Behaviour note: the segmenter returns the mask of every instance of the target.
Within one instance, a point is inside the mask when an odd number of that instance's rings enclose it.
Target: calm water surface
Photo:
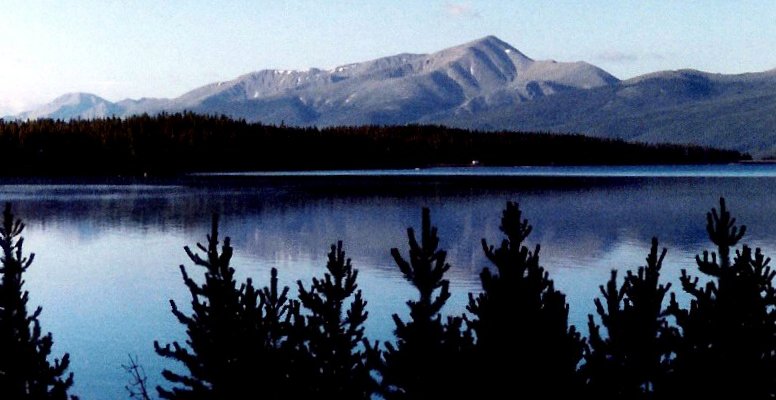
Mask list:
[[[182,306],[190,301],[177,266],[184,263],[192,275],[201,274],[188,260],[181,247],[203,241],[213,212],[222,214],[222,234],[232,237],[235,254],[233,264],[241,278],[252,277],[261,285],[267,283],[271,266],[279,268],[281,282],[288,285],[322,274],[330,244],[343,239],[346,252],[360,272],[360,285],[369,304],[368,334],[373,338],[390,339],[392,326],[391,313],[406,314],[404,301],[414,294],[392,262],[388,249],[398,246],[406,255],[406,227],[420,225],[420,207],[431,207],[433,223],[439,227],[442,247],[448,250],[453,296],[445,312],[463,313],[468,292],[479,290],[478,273],[486,265],[479,241],[483,237],[496,244],[502,239],[498,230],[500,214],[507,200],[518,201],[535,229],[527,244],[542,244],[541,261],[570,302],[573,323],[583,326],[599,284],[605,283],[611,269],[626,269],[643,265],[651,237],[656,235],[669,250],[663,276],[675,282],[680,268],[694,269],[693,255],[710,247],[705,235],[705,214],[724,195],[738,220],[748,226],[747,243],[763,248],[767,255],[776,254],[776,167],[765,164],[703,167],[437,169],[417,171],[384,171],[367,175],[363,172],[246,174],[242,176],[197,176],[175,181],[105,182],[6,181],[0,188],[0,199],[13,202],[16,213],[27,223],[25,249],[37,256],[26,277],[32,305],[43,305],[42,327],[54,334],[56,356],[69,351],[76,382],[74,393],[86,400],[126,398],[124,387],[129,378],[120,367],[130,353],[139,356],[153,386],[160,382],[159,371],[170,364],[154,355],[152,343],[184,338],[183,327],[177,324],[169,309],[170,298]]]

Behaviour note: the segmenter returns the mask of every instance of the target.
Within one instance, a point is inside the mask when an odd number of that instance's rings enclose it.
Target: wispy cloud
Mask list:
[[[643,53],[641,54],[624,52],[616,50],[608,50],[596,54],[595,59],[600,62],[617,63],[631,63],[640,61],[657,60],[663,60],[667,58],[667,54],[655,53]]]
[[[469,4],[463,3],[451,3],[449,2],[444,4],[444,10],[446,14],[451,16],[458,17],[477,18],[481,17],[480,13]]]
[[[635,62],[640,58],[635,54],[631,53],[627,53],[619,51],[604,51],[596,55],[596,60],[607,62],[622,63]]]

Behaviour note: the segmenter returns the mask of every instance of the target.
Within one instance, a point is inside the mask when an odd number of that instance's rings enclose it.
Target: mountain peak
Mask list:
[[[58,119],[68,119],[77,117],[84,118],[98,118],[121,114],[121,110],[117,108],[115,104],[94,94],[82,92],[73,92],[59,96],[50,103],[46,104],[35,110],[25,112],[18,115],[17,118],[24,120],[25,119],[49,118]]]
[[[512,48],[512,46],[493,35],[489,35],[484,37],[483,37],[464,44],[464,46],[468,45],[472,46],[483,45],[491,45],[498,46],[506,48]]]
[[[85,92],[72,92],[59,96],[51,102],[62,105],[70,105],[88,102],[95,104],[101,102],[106,102],[108,101],[94,94]]]
[[[490,35],[456,46],[450,49],[474,49],[482,51],[500,51],[505,53],[511,58],[513,57],[523,61],[533,61],[533,60],[506,42],[493,35]]]

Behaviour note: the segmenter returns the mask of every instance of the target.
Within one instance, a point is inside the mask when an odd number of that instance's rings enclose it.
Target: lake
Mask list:
[[[407,253],[406,227],[420,225],[421,207],[428,206],[452,268],[449,273],[453,295],[444,312],[462,314],[468,293],[479,291],[479,271],[486,265],[479,240],[485,238],[493,244],[500,243],[499,219],[506,200],[518,201],[535,230],[527,241],[528,245],[542,244],[541,259],[559,289],[567,294],[573,323],[583,328],[594,298],[612,270],[643,266],[652,235],[668,248],[663,277],[675,283],[682,267],[695,271],[694,255],[712,247],[705,233],[705,214],[723,195],[737,220],[749,227],[744,242],[763,248],[767,256],[776,254],[776,166],[754,164],[717,166],[486,168],[444,168],[425,170],[196,175],[174,180],[5,180],[0,187],[0,200],[13,202],[15,214],[26,222],[25,251],[36,253],[35,261],[25,276],[32,306],[42,305],[42,329],[53,332],[56,356],[69,351],[76,382],[73,392],[85,400],[127,398],[124,387],[130,378],[121,368],[129,354],[137,355],[153,386],[161,382],[160,369],[171,365],[154,354],[152,341],[184,340],[184,330],[170,313],[169,299],[184,307],[190,300],[177,266],[184,263],[193,277],[203,273],[191,264],[181,247],[205,241],[212,213],[222,214],[221,234],[231,236],[235,252],[232,264],[241,280],[252,276],[258,287],[267,284],[270,268],[278,267],[281,283],[291,286],[323,273],[330,245],[340,239],[357,269],[370,314],[366,333],[373,339],[391,339],[391,313],[406,315],[405,301],[415,295],[394,264],[388,251],[395,246]]]

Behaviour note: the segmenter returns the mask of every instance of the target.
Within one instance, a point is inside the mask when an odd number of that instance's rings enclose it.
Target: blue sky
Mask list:
[[[0,114],[18,111],[71,91],[91,92],[114,101],[129,97],[173,97],[209,82],[229,79],[259,69],[290,69],[325,68],[405,52],[422,53],[431,52],[493,34],[535,59],[590,62],[623,79],[658,70],[688,68],[728,74],[776,69],[776,2],[737,0],[618,1],[512,0],[489,1],[385,0],[338,1],[182,0],[4,0],[0,6]]]

